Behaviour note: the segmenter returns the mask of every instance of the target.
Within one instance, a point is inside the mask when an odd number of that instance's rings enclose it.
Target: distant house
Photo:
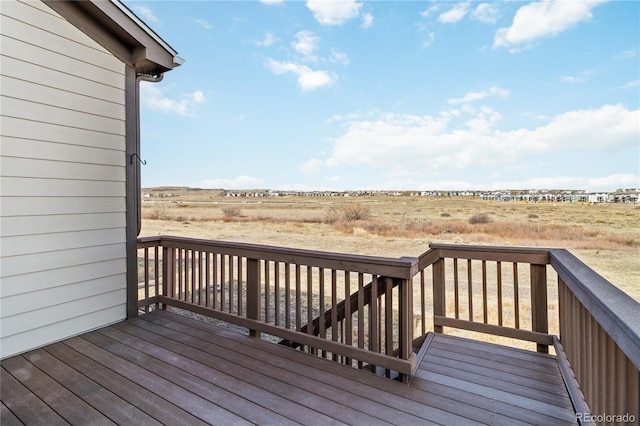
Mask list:
[[[0,61],[1,87],[1,145],[0,168],[1,192],[0,276],[1,282],[0,309],[1,359],[15,354],[136,315],[137,285],[136,242],[139,226],[139,115],[138,82],[142,80],[159,81],[162,75],[182,63],[176,52],[120,2],[112,1],[0,1],[0,27],[2,46]]]
[[[594,193],[592,194],[588,194],[588,202],[593,203],[601,203],[608,202],[609,198],[609,194],[607,193]]]

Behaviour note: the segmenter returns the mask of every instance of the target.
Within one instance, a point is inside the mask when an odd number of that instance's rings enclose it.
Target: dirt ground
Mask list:
[[[418,256],[429,248],[431,242],[462,244],[559,247],[566,248],[598,273],[640,302],[640,206],[629,204],[590,205],[586,204],[494,202],[463,198],[391,197],[368,197],[344,199],[340,197],[318,197],[238,198],[218,197],[212,192],[200,191],[196,194],[163,197],[157,192],[143,203],[143,223],[141,236],[172,235],[367,255],[391,257]],[[344,206],[356,206],[365,215],[354,220],[345,220],[338,217]],[[485,216],[489,223],[470,225],[470,218],[475,215]]]

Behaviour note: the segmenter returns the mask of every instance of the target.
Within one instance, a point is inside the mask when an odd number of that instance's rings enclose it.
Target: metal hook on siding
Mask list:
[[[137,153],[132,153],[130,157],[130,164],[133,164],[134,162],[134,158],[137,158],[140,164],[145,165],[148,163],[146,161],[141,159]]]

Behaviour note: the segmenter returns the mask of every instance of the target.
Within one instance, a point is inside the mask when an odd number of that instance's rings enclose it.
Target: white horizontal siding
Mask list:
[[[92,213],[94,214],[74,215],[58,215],[24,216],[4,217],[0,218],[0,225],[2,229],[2,238],[31,235],[38,235],[50,233],[59,233],[83,231],[106,229],[118,229],[126,226],[125,219],[121,213]]]
[[[60,303],[52,304],[49,303],[35,311],[25,302],[29,310],[25,312],[19,312],[12,315],[4,316],[0,329],[3,337],[7,337],[27,331],[46,326],[52,322],[62,322],[71,319],[87,315],[96,310],[104,309],[126,303],[126,290],[122,288],[103,293],[104,287],[98,289],[99,293],[89,294],[82,298],[78,299],[73,295],[71,300],[64,300]],[[3,298],[2,303],[10,303],[14,298]],[[124,280],[124,275],[119,277]],[[61,290],[57,287],[56,291]],[[47,293],[46,289],[43,293]]]
[[[0,258],[0,269],[3,280],[13,276],[22,275],[38,272],[50,271],[85,265],[90,265],[96,263],[122,259],[122,255],[123,247],[121,243],[107,245],[79,248],[40,253],[9,257]]]
[[[80,129],[108,133],[123,136],[125,135],[125,122],[123,121],[89,113],[61,108],[43,104],[34,103],[27,100],[3,96],[0,99],[2,104],[3,114],[12,117],[17,117],[28,120],[58,125],[73,127]],[[6,66],[3,62],[2,66]]]
[[[86,197],[21,197],[17,196],[13,197],[3,197],[0,202],[2,203],[2,216],[27,216],[50,215],[79,214],[121,212],[124,216],[126,209],[126,203],[124,197],[108,197],[104,196]]]
[[[74,27],[61,17],[57,18],[50,14],[40,12],[21,3],[11,5],[3,4],[2,21],[3,33],[8,36],[47,50],[95,65],[118,72],[120,66],[112,60],[113,56],[90,38]]]
[[[76,179],[98,181],[102,180],[109,181],[123,181],[125,177],[126,172],[124,164],[117,166],[108,166],[91,163],[45,160],[4,156],[4,151],[0,167],[4,176],[13,177],[27,177],[57,179]]]
[[[2,151],[2,155],[8,157],[16,157],[30,159],[48,160],[105,165],[116,166],[122,168],[125,161],[125,153],[121,150],[108,149],[98,148],[76,145],[55,143],[35,140],[28,140],[6,136],[3,138]]]
[[[6,66],[2,71],[2,75],[9,77],[36,82],[42,86],[53,87],[73,93],[79,93],[77,84],[81,82],[81,86],[91,89],[90,97],[116,103],[124,103],[124,90],[120,90],[112,85],[117,82],[107,81],[112,84],[107,84],[94,80],[88,80],[76,75],[79,70],[71,68],[67,71],[56,70],[50,67],[31,62],[26,62],[22,59],[8,56],[3,50],[2,55],[3,64]],[[40,53],[37,49],[33,49],[36,53]],[[98,78],[95,75],[91,78]],[[5,38],[1,38],[3,43]]]
[[[64,124],[59,125],[13,117],[0,116],[0,135],[18,138],[54,142],[99,148],[110,149],[114,149],[125,152],[125,141],[122,135],[93,131],[86,129],[70,127]],[[4,107],[2,113],[8,113]]]
[[[37,253],[49,252],[68,249],[106,245],[125,242],[124,233],[121,228],[111,228],[83,231],[74,231],[59,233],[50,233],[42,234],[1,237],[0,242],[2,250],[2,258],[7,257]]]
[[[50,343],[58,341],[115,323],[121,320],[126,314],[125,305],[118,304],[118,305],[100,310],[94,310],[88,314],[75,317],[65,321],[53,322],[39,328],[31,330],[27,333],[16,334],[2,339],[2,357],[5,357],[27,351],[34,348],[34,342],[46,342]]]
[[[99,279],[110,276],[120,275],[121,271],[126,270],[126,259],[122,258],[121,259],[109,260],[49,270],[11,276],[3,278],[2,298],[19,294],[38,291],[79,282],[86,282]]]
[[[1,357],[5,357],[121,320],[126,316],[126,213],[125,65],[106,50],[42,3],[9,1],[1,4],[2,48],[0,55],[0,133],[2,146],[0,152],[0,278]]]
[[[56,181],[56,185],[52,187],[49,180],[42,178],[20,177],[3,177],[0,191],[4,197],[123,197],[125,193],[125,182],[103,181],[71,180],[60,180]]]
[[[86,282],[73,283],[63,286],[41,290],[35,299],[31,293],[23,293],[18,295],[5,297],[1,300],[3,304],[1,309],[4,317],[3,322],[11,318],[19,320],[22,315],[41,310],[42,309],[47,310],[53,315],[52,307],[65,306],[74,301],[81,300],[106,294],[116,298],[116,303],[122,303],[122,288],[121,281],[127,278],[122,275],[116,275],[117,276],[104,277]],[[6,336],[11,335],[11,320],[9,320],[6,330]],[[66,319],[58,315],[53,316],[61,320]],[[42,326],[42,323],[37,323],[37,326]]]
[[[123,104],[104,100],[87,96],[58,88],[55,88],[17,78],[0,75],[0,85],[4,87],[3,95],[10,97],[23,99],[31,102],[54,106],[70,110],[80,111],[104,116],[118,120],[124,121],[125,119]]]

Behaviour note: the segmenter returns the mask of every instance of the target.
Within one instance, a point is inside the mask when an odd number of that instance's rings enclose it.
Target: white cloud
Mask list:
[[[431,6],[425,10],[421,12],[420,11],[420,16],[425,17],[426,17],[435,12],[438,11],[439,7],[438,5],[435,5]]]
[[[303,172],[309,174],[311,174],[317,172],[321,167],[323,165],[323,161],[318,159],[310,159],[300,164],[299,169]]]
[[[264,180],[246,175],[242,175],[234,178],[206,179],[188,186],[203,188],[237,189],[260,189],[265,187],[266,183]]]
[[[484,23],[493,24],[497,21],[499,11],[498,6],[494,3],[480,3],[471,14],[472,18]]]
[[[138,13],[142,18],[149,22],[159,22],[159,19],[158,19],[150,8],[146,6],[134,5],[133,7],[134,11]]]
[[[303,91],[311,91],[322,87],[331,85],[335,82],[336,78],[334,75],[326,71],[313,71],[310,67],[292,62],[282,62],[271,59],[267,59],[266,65],[273,73],[278,74],[293,73],[298,76],[298,86]]]
[[[464,18],[464,16],[468,13],[470,5],[467,1],[466,3],[461,3],[457,4],[447,11],[439,15],[438,20],[441,23],[455,23],[459,21]]]
[[[339,63],[346,66],[350,63],[350,61],[348,55],[344,53],[338,51],[334,49],[331,49],[330,59],[332,62]]]
[[[624,88],[635,88],[640,87],[640,80],[633,80],[635,81],[631,81],[626,84],[625,84]]]
[[[554,0],[545,0],[520,7],[515,15],[511,26],[499,29],[496,33],[493,48],[503,47],[510,48],[514,51],[522,47],[526,47],[539,38],[555,36],[580,22],[591,19],[593,8],[606,0],[586,0],[576,1]]]
[[[333,1],[319,0],[308,0],[306,3],[307,8],[311,10],[315,18],[320,24],[329,26],[340,25],[351,19],[358,17],[363,4],[352,0]]]
[[[431,46],[435,40],[435,34],[432,32],[430,32],[422,41],[422,47],[426,47],[424,48]]]
[[[304,57],[304,58],[313,62],[317,62],[319,60],[315,54],[319,47],[320,38],[310,31],[303,30],[295,34],[295,41],[291,42],[291,45],[293,49]]]
[[[597,177],[575,176],[564,176],[534,177],[529,179],[516,181],[497,181],[489,185],[485,185],[482,189],[490,190],[509,189],[583,189],[589,192],[610,191],[619,188],[639,188],[640,176],[631,174],[612,174],[607,176]],[[468,189],[478,187],[471,184]]]
[[[589,76],[595,73],[596,72],[592,70],[588,70],[574,76],[564,75],[560,77],[562,81],[572,84],[577,84],[586,82],[588,80]]]
[[[494,96],[498,95],[502,97],[506,97],[509,93],[509,91],[498,87],[492,87],[486,90],[477,92],[470,92],[461,98],[454,98],[447,100],[448,103],[453,105],[456,104],[466,104],[483,99],[490,96]]]
[[[209,29],[213,28],[213,25],[204,19],[192,18],[193,21],[197,23],[205,29],[209,30]]]
[[[536,155],[552,155],[571,152],[610,152],[616,149],[635,147],[640,136],[640,110],[631,111],[620,105],[605,105],[596,109],[572,111],[558,115],[539,127],[503,131],[498,128],[501,117],[499,113],[488,108],[464,110],[461,117],[444,111],[437,116],[422,116],[380,113],[376,118],[347,122],[345,132],[332,140],[332,147],[325,164],[330,167],[347,166],[351,168],[357,166],[385,168],[390,174],[412,172],[421,174],[498,165],[502,167],[519,164],[523,159]]]
[[[284,3],[284,0],[260,0],[260,2],[266,5],[280,5]]]
[[[254,42],[255,45],[261,47],[268,47],[280,40],[278,38],[274,36],[274,34],[270,32],[266,32],[264,38],[261,40]]]
[[[370,28],[373,25],[374,17],[371,13],[365,13],[362,17],[362,19],[361,28],[366,29]]]
[[[141,82],[140,86],[141,100],[144,105],[148,108],[155,111],[160,111],[166,113],[175,113],[179,115],[185,115],[192,114],[198,104],[202,104],[206,102],[206,98],[203,92],[199,90],[189,93],[184,94],[178,99],[173,99],[165,95],[163,89],[153,83]]]
[[[638,51],[630,49],[632,50],[626,50],[619,53],[616,57],[616,59],[629,59],[634,58],[637,54],[637,52]]]

